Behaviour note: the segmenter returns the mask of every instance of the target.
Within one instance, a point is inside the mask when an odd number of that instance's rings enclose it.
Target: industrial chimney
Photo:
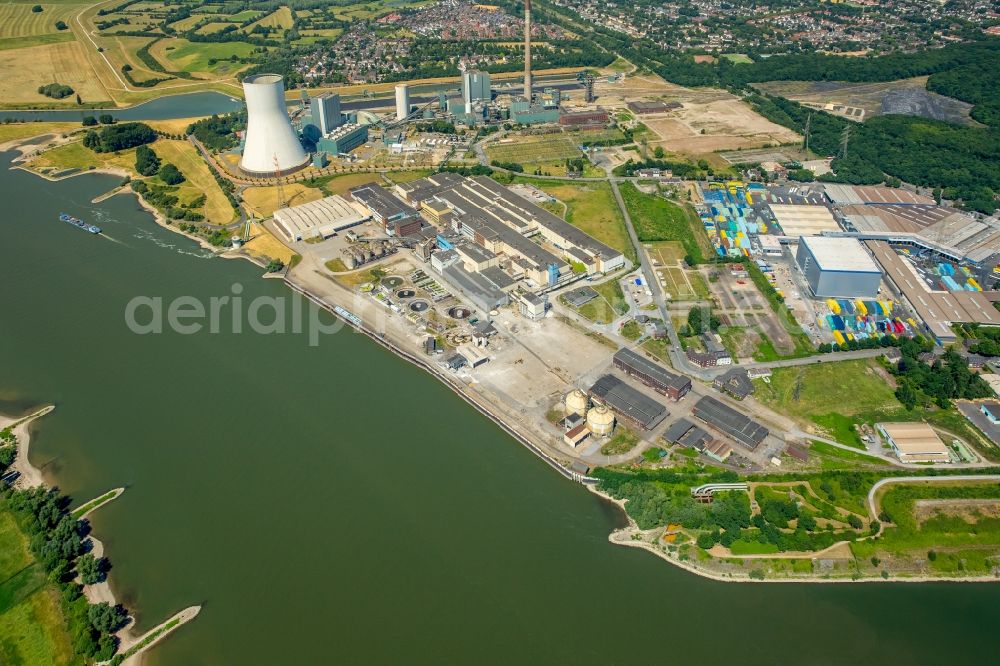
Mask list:
[[[530,102],[532,98],[531,52],[531,0],[525,0],[525,51],[524,96]]]
[[[409,90],[407,84],[400,84],[395,87],[396,121],[403,121],[409,116],[410,112]]]
[[[243,153],[239,165],[241,170],[248,174],[260,176],[281,175],[294,171],[306,165],[309,159],[301,144],[288,116],[282,78],[279,74],[256,74],[243,79],[243,86],[247,108],[247,126]]]

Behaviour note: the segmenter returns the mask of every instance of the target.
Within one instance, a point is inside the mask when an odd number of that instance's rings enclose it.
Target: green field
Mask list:
[[[609,185],[605,183],[578,183],[528,179],[519,177],[514,181],[531,184],[566,204],[566,221],[614,249],[621,251],[632,262],[636,262],[636,254],[628,235],[624,220],[615,201]]]
[[[617,280],[611,280],[593,287],[600,296],[582,306],[577,311],[584,317],[596,323],[605,324],[610,323],[619,316],[627,312],[628,308],[624,300],[624,295]]]
[[[0,509],[0,664],[35,666],[68,663],[72,654],[69,638],[64,629],[64,622],[59,605],[58,594],[30,553],[27,540],[18,527],[12,515],[5,509]]]
[[[737,54],[722,54],[721,57],[735,64],[749,64],[754,61],[748,56],[744,54]]]
[[[222,67],[239,67],[239,63],[223,62],[232,56],[243,57],[249,56],[255,47],[249,44],[241,42],[207,43],[191,42],[182,39],[170,42],[174,48],[165,51],[167,59],[178,69],[189,72],[196,72],[215,71]],[[219,61],[212,64],[208,61],[213,60]]]
[[[640,242],[661,241],[678,241],[683,244],[686,254],[696,263],[703,263],[711,254],[710,242],[694,210],[685,204],[678,204],[654,195],[648,195],[641,192],[631,183],[623,183],[620,187],[621,194],[634,224]]]
[[[486,152],[490,159],[502,162],[512,162],[522,164],[529,164],[579,158],[582,154],[576,142],[568,136],[561,134],[555,134],[536,137],[517,137],[508,143],[493,144],[486,148]]]
[[[757,379],[755,397],[778,412],[817,426],[842,443],[858,446],[860,442],[853,428],[856,416],[865,412],[894,411],[902,407],[895,397],[893,389],[876,369],[878,365],[874,360],[853,360],[794,367],[774,368],[769,384]]]

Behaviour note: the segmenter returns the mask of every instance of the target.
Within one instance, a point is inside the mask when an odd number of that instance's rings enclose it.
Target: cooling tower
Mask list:
[[[246,77],[243,82],[248,115],[245,145],[240,163],[241,170],[251,175],[270,176],[292,172],[306,165],[310,159],[302,147],[290,120],[285,103],[282,76],[275,74],[260,74]]]
[[[396,121],[402,121],[406,119],[410,112],[410,106],[408,86],[405,84],[400,84],[395,87],[396,115]]]

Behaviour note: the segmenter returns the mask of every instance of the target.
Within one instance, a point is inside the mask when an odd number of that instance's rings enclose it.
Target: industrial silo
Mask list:
[[[586,423],[588,428],[593,435],[599,437],[605,437],[610,436],[613,430],[615,421],[613,412],[608,408],[602,405],[597,405],[587,413]]]
[[[241,170],[248,174],[258,176],[269,176],[289,173],[305,166],[309,160],[291,123],[286,109],[282,76],[275,74],[258,74],[244,78],[243,85],[247,108],[247,125],[244,148],[240,164]]]
[[[566,395],[565,401],[566,413],[569,414],[574,413],[580,416],[585,416],[589,405],[589,400],[585,393],[578,389],[576,389]]]

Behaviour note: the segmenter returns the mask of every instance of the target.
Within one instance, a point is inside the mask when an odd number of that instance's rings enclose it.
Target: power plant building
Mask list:
[[[462,80],[462,85],[463,103],[470,104],[477,102],[489,102],[491,99],[491,82],[489,73],[476,70],[472,70],[463,73]]]
[[[332,132],[317,141],[317,150],[325,151],[333,155],[345,154],[365,144],[368,139],[369,126],[350,123],[337,128]]]
[[[343,124],[339,94],[329,93],[320,95],[312,99],[310,109],[312,123],[320,132],[324,136],[331,133]]]
[[[244,78],[243,85],[247,109],[247,126],[242,156],[239,165],[242,172],[257,176],[270,176],[286,174],[302,168],[309,163],[309,157],[303,148],[290,120],[285,103],[283,80],[279,74],[258,74]]]
[[[863,298],[873,298],[877,296],[882,278],[881,269],[859,240],[852,238],[815,236],[809,237],[804,236],[799,239],[796,261],[806,278],[811,290],[816,297]]]

